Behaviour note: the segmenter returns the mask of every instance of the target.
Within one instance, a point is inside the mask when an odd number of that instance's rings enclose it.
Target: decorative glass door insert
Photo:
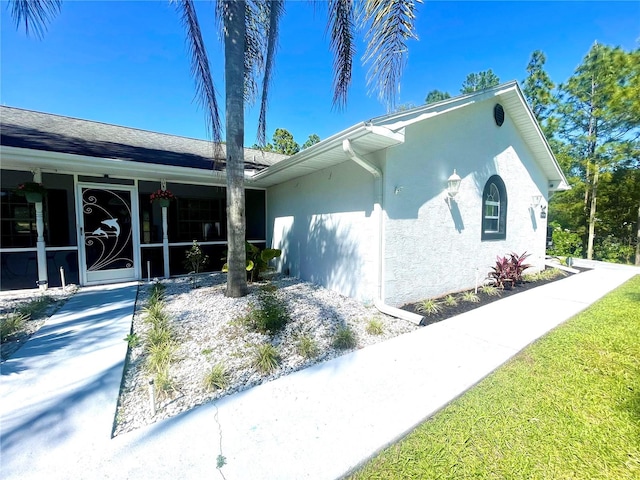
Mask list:
[[[81,190],[84,263],[87,283],[100,282],[121,281],[135,278],[132,211],[131,204],[132,199],[131,191],[115,189],[111,187],[104,188],[82,187]]]

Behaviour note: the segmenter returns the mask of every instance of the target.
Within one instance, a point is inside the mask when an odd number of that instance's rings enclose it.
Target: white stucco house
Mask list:
[[[551,194],[570,187],[516,82],[509,82],[483,91],[364,121],[290,157],[246,150],[247,232],[248,241],[284,250],[276,269],[386,309],[474,286],[477,276],[485,277],[498,254],[529,252],[536,268],[543,268],[546,234],[546,208]],[[191,240],[199,240],[214,260],[210,267],[217,270],[226,244],[225,179],[224,158],[212,161],[213,147],[207,142],[0,106],[2,189],[2,289],[56,284],[60,265],[81,285],[184,273],[180,263]],[[124,224],[129,225],[126,260],[107,261],[91,249],[107,241],[124,241]],[[40,203],[30,204],[14,195],[16,183],[35,180],[43,182],[49,193]],[[149,202],[150,194],[162,188],[170,189],[179,198],[167,208]],[[448,180],[461,177],[457,194],[449,191]],[[88,211],[98,212],[93,202],[106,205],[99,218],[92,219]],[[111,228],[115,221],[119,226],[117,239]]]
[[[510,82],[487,90],[376,118],[354,126],[256,174],[252,180],[260,182],[269,181],[267,219],[269,243],[284,250],[278,266],[280,270],[321,284],[352,297],[397,306],[474,286],[477,276],[485,277],[498,255],[529,252],[529,262],[542,270],[545,254],[547,201],[553,192],[570,188],[517,83]],[[458,193],[452,198],[448,192],[448,180],[455,172],[461,177]]]

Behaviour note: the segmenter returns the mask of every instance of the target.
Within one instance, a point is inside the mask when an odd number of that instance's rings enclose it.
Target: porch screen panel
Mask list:
[[[266,240],[266,209],[265,190],[255,190],[247,189],[245,194],[246,200],[246,236],[247,240]]]

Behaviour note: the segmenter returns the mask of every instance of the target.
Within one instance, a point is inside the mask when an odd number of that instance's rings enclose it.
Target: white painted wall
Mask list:
[[[375,218],[372,214],[374,198],[374,186],[373,177],[345,156],[345,163],[270,188],[267,192],[267,212],[268,238],[274,248],[280,248],[284,251],[277,264],[278,270],[322,285],[348,296],[364,301],[371,301],[375,292],[376,231]]]
[[[503,127],[497,127],[493,119],[494,100],[488,100],[406,127],[406,143],[368,157],[384,171],[383,301],[391,305],[397,306],[473,287],[478,274],[481,279],[487,275],[497,256],[511,253],[532,252],[529,262],[541,270],[545,254],[546,222],[530,209],[532,195],[543,195],[543,205],[547,205],[547,180],[510,120],[508,110]],[[280,271],[312,281],[349,296],[365,301],[372,300],[377,293],[376,234],[377,224],[372,214],[374,199],[374,178],[350,160],[340,165],[269,188],[267,192],[268,242],[284,251],[277,265]],[[507,240],[481,241],[482,194],[486,181],[494,174],[501,175],[508,193]],[[460,190],[454,202],[447,202],[446,183],[455,168],[462,179]]]
[[[384,168],[385,175],[384,298],[387,303],[397,306],[474,286],[477,271],[482,278],[486,276],[497,255],[526,252],[533,253],[529,260],[541,269],[545,253],[546,219],[539,219],[539,211],[534,215],[530,209],[532,195],[544,195],[543,205],[547,205],[547,180],[533,159],[531,152],[522,141],[506,110],[506,118],[502,127],[497,127],[493,119],[494,102],[489,100],[407,127],[405,143],[388,150]],[[507,240],[481,241],[482,194],[486,181],[494,174],[500,175],[505,183],[508,195]],[[450,208],[446,198],[446,183],[454,168],[462,178],[460,191]]]

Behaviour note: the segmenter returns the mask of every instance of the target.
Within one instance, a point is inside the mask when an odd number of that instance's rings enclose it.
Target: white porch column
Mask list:
[[[163,245],[164,276],[166,278],[170,278],[169,255],[168,227],[168,222],[167,207],[161,207],[162,211],[163,237],[162,241]]]
[[[37,257],[38,279],[38,285],[40,290],[46,290],[48,287],[47,260],[46,255],[44,235],[43,202],[35,202],[36,216],[37,240]],[[40,169],[33,170],[33,181],[37,183],[42,183],[42,177]]]
[[[168,216],[167,207],[161,207],[162,213],[163,235],[163,251],[164,273],[164,278],[168,279],[170,277],[169,254],[168,229]],[[161,190],[166,192],[166,179],[161,179]]]

